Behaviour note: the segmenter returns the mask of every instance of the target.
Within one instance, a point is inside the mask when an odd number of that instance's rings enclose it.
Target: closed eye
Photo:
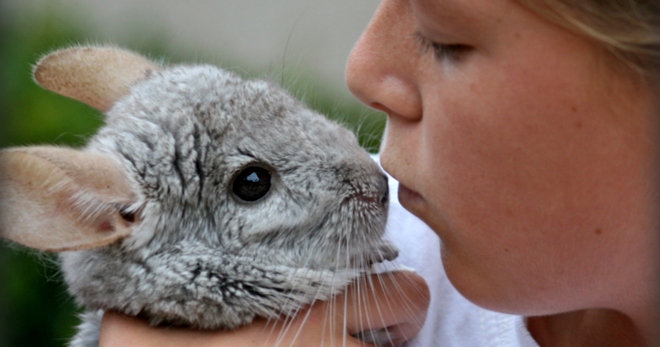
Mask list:
[[[416,31],[413,36],[418,45],[422,54],[425,54],[431,50],[434,54],[435,58],[439,61],[450,60],[455,61],[461,58],[463,54],[464,54],[471,49],[471,47],[463,44],[447,44],[434,42],[425,37],[418,31]]]

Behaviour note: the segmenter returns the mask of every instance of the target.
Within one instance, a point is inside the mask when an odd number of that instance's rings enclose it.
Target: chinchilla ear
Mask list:
[[[134,205],[137,199],[125,174],[116,161],[106,155],[56,147],[26,147],[7,149],[0,152],[0,235],[17,243],[33,248],[49,251],[80,250],[105,245],[129,235],[135,222],[133,214],[127,214],[123,209],[128,206]]]
[[[81,46],[56,51],[42,58],[37,64],[34,71],[34,78],[42,87],[57,93],[83,102],[103,112],[107,111],[117,100],[128,93],[131,85],[145,77],[152,71],[161,70],[160,66],[144,57],[133,52],[114,47],[90,46]]]

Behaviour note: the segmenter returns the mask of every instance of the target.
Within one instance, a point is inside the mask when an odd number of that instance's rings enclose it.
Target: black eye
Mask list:
[[[257,166],[251,166],[242,170],[234,179],[232,185],[232,191],[235,197],[244,202],[253,202],[258,200],[267,195],[271,187],[271,173],[265,168]]]

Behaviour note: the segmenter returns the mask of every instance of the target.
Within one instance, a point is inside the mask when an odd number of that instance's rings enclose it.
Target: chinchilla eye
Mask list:
[[[233,180],[232,185],[232,190],[233,196],[241,202],[254,202],[259,200],[266,196],[269,192],[271,187],[271,174],[268,169],[258,166],[249,166],[240,171]]]

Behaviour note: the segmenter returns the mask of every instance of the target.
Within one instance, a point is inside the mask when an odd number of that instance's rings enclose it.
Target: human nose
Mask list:
[[[420,94],[416,84],[418,72],[418,50],[413,39],[414,24],[410,7],[408,1],[394,0],[385,0],[381,4],[366,30],[356,44],[350,55],[346,70],[347,83],[352,93],[364,103],[369,106],[387,113],[389,117],[398,116],[414,120],[421,118],[422,111]]]

